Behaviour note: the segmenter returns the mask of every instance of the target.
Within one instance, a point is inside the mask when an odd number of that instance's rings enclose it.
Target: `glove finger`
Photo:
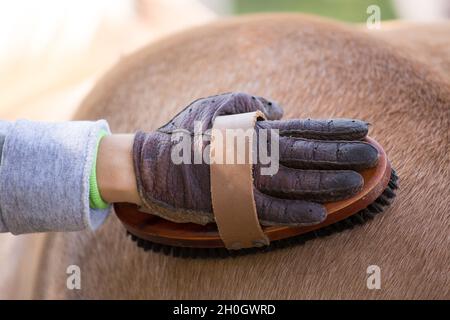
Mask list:
[[[367,136],[369,124],[364,121],[353,119],[293,119],[287,120],[266,121],[261,125],[267,129],[278,129],[281,136],[287,136],[321,140],[360,140]]]
[[[280,137],[279,143],[280,153],[280,163],[289,167],[305,169],[340,169],[361,170],[373,167],[377,164],[378,158],[378,152],[376,148],[369,144],[364,142],[348,141],[327,141],[311,140],[289,137]]]
[[[324,206],[317,203],[300,200],[289,200],[276,198],[262,193],[256,189],[254,189],[255,202],[259,220],[264,225],[278,225],[301,226],[313,225],[322,222],[326,217],[326,210]]]
[[[336,201],[348,198],[360,191],[364,183],[362,176],[357,172],[350,170],[301,170],[280,166],[278,171],[274,176],[266,175],[260,175],[258,168],[255,168],[255,184],[256,188],[266,194],[279,198],[305,200],[324,203],[329,202]]]

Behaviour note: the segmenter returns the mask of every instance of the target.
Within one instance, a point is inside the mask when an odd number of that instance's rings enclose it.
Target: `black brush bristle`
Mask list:
[[[175,247],[156,243],[142,239],[128,232],[127,233],[134,242],[141,248],[146,251],[151,250],[176,257],[185,258],[219,258],[236,257],[256,253],[268,252],[274,250],[303,244],[307,241],[317,238],[329,236],[335,233],[354,228],[356,226],[361,225],[372,219],[377,215],[383,212],[385,208],[391,204],[394,197],[396,196],[395,191],[398,187],[398,176],[394,169],[392,169],[390,179],[388,185],[381,195],[371,204],[366,208],[342,220],[328,226],[289,238],[273,241],[267,246],[260,248],[251,248],[239,250],[228,250],[225,248],[203,248]]]

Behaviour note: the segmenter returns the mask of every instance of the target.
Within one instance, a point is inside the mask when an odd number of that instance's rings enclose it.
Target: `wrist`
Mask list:
[[[96,167],[97,181],[98,188],[102,199],[108,203],[121,202],[125,202],[139,204],[141,203],[137,189],[132,154],[134,138],[134,134],[113,134],[102,138],[99,144]]]

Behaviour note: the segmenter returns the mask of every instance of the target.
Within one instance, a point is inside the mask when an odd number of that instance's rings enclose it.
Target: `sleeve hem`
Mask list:
[[[111,134],[108,124],[104,119],[96,122],[98,125],[90,132],[88,140],[89,142],[87,146],[88,150],[86,156],[85,164],[83,172],[83,178],[82,185],[83,183],[82,199],[84,211],[83,214],[85,226],[95,231],[99,226],[103,224],[109,214],[111,207],[111,205],[105,208],[97,209],[92,209],[90,206],[89,195],[90,197],[90,177],[92,168],[96,159],[98,140],[99,135],[101,131],[105,131],[107,135]]]
[[[93,161],[93,156],[98,134],[100,130],[110,131],[106,121],[75,121],[55,123],[20,120],[13,123],[5,140],[0,169],[0,203],[1,215],[0,230],[6,230],[14,234],[54,231],[77,231],[87,228],[96,229],[104,222],[110,210],[91,210],[89,204],[89,177]]]

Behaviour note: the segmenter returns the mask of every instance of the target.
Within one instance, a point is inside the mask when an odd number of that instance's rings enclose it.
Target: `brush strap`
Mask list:
[[[253,142],[255,134],[255,123],[259,118],[266,119],[261,111],[221,116],[215,118],[211,132],[210,157],[210,175],[212,206],[215,219],[220,236],[227,249],[232,250],[269,245],[269,240],[260,226],[256,209],[253,190]]]

